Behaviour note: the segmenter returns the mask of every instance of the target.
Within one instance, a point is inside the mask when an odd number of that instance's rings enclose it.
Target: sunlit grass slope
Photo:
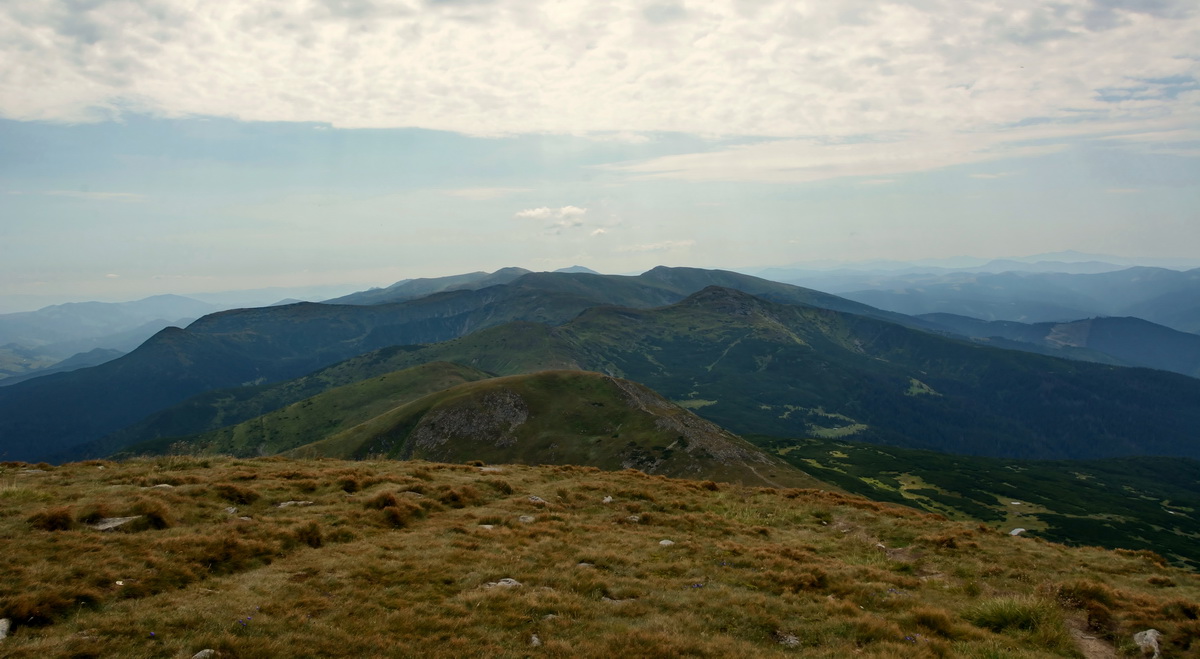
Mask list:
[[[320,440],[330,435],[368,420],[395,407],[429,394],[463,383],[488,378],[487,374],[476,369],[446,362],[432,362],[403,370],[386,373],[332,389],[263,415],[193,437],[169,437],[133,446],[124,452],[130,455],[164,453],[186,448],[187,452],[231,455],[244,457],[275,454]]]
[[[398,407],[357,426],[289,452],[291,456],[349,458],[382,457],[458,462],[480,459],[492,462],[589,465],[609,470],[636,468],[653,474],[782,487],[828,486],[717,426],[672,403],[642,385],[600,374],[580,371],[544,371],[536,374],[502,377],[461,384]]]
[[[1001,657],[1080,656],[1080,637],[1133,657],[1132,634],[1151,627],[1162,632],[1166,657],[1195,656],[1200,647],[1200,577],[1168,566],[1152,553],[1065,547],[844,495],[811,490],[749,488],[579,467],[475,466],[416,462],[197,458],[178,457],[51,466],[0,465],[0,614],[14,625],[0,652],[9,657],[187,657],[210,648],[219,657],[416,656]],[[104,533],[85,526],[101,517],[142,515],[121,530]]]

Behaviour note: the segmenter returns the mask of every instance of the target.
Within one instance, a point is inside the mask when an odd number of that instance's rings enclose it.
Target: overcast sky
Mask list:
[[[342,282],[385,285],[399,279],[516,266],[549,270],[578,263],[605,272],[636,272],[658,264],[725,267],[781,265],[807,261],[1011,256],[1070,249],[1131,256],[1200,257],[1200,6],[1193,0],[955,0],[857,1],[321,0],[226,2],[131,0],[8,0],[0,5],[0,295],[128,300],[151,294]]]

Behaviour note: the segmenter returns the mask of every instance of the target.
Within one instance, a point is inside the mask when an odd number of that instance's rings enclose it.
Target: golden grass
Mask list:
[[[1164,631],[1167,657],[1200,653],[1200,577],[1159,563],[1153,555],[1060,546],[830,492],[738,487],[576,467],[468,466],[424,463],[174,457],[118,463],[79,463],[20,477],[21,496],[0,496],[0,617],[12,618],[14,631],[0,646],[4,657],[186,657],[210,647],[223,657],[389,656],[718,657],[1077,657],[1064,619],[1084,615],[1094,633],[1131,652],[1131,633],[1151,627]],[[101,517],[144,515],[143,522],[102,534],[86,526]],[[0,482],[10,482],[24,465],[0,466]],[[521,582],[517,588],[494,584],[506,578]]]

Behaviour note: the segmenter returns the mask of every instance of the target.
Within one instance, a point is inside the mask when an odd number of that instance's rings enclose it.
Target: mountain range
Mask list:
[[[449,361],[503,376],[560,367],[593,370],[640,382],[734,432],[787,436],[839,436],[909,447],[1010,457],[1073,458],[1139,454],[1196,455],[1191,429],[1200,421],[1200,382],[1173,374],[1067,361],[979,346],[890,322],[896,316],[821,293],[720,271],[659,268],[638,277],[533,272],[505,285],[440,293],[408,302],[363,306],[306,304],[215,313],[182,330],[166,330],[130,355],[92,369],[47,377],[0,390],[4,449],[12,456],[69,456],[101,446],[109,452],[140,441],[202,433],[294,403],[323,390],[302,387],[231,416],[224,401],[274,390],[247,388],[234,395],[204,394],[209,390],[282,381],[379,347],[431,343],[428,347],[390,348],[355,362],[376,364],[339,385],[426,362]],[[681,300],[682,292],[715,282],[731,283],[787,303],[773,302],[732,288],[710,287]],[[203,393],[208,403],[183,402]],[[870,311],[875,318],[845,311]]]

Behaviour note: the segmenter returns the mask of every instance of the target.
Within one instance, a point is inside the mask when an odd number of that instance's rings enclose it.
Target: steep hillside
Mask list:
[[[653,474],[782,487],[815,487],[823,484],[722,429],[667,401],[649,389],[635,383],[595,373],[575,371],[548,371],[535,374],[491,379],[456,386],[393,409],[359,425],[290,452],[292,456],[340,458],[378,456],[400,459],[423,459],[446,462],[478,460],[507,463],[588,465],[610,470],[634,468]]]
[[[12,464],[0,466],[0,571],[0,617],[13,625],[0,653],[13,658],[104,657],[227,657],[333,656],[808,657],[1061,657],[1137,655],[1134,634],[1155,628],[1165,657],[1192,657],[1200,647],[1200,577],[1168,566],[1152,552],[1119,552],[1057,545],[844,495],[812,490],[741,487],[579,467],[473,466],[419,462],[190,458],[80,463],[40,470]],[[120,524],[108,533],[91,527]]]

